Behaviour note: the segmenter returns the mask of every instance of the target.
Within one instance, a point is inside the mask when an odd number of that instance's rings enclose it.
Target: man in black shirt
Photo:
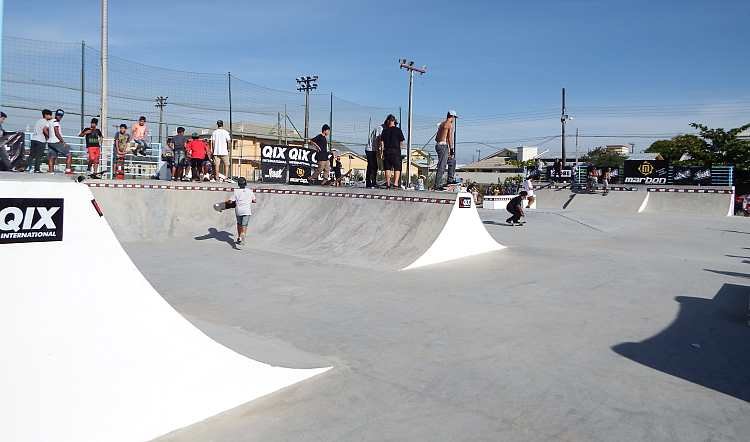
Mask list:
[[[400,186],[400,178],[402,166],[401,151],[405,138],[400,128],[396,126],[397,122],[394,115],[388,115],[384,123],[383,130],[380,139],[380,148],[383,153],[383,161],[385,173],[386,189],[397,188]]]
[[[330,181],[329,179],[331,170],[327,142],[327,138],[330,133],[330,127],[326,124],[324,124],[319,135],[310,140],[311,148],[317,151],[316,155],[317,161],[317,166],[312,173],[308,181],[312,182],[312,181],[317,180],[321,172],[323,173],[323,180],[321,185],[328,185]]]
[[[90,127],[83,130],[79,135],[79,137],[84,137],[88,155],[88,164],[87,171],[93,175],[97,177],[101,155],[101,142],[103,135],[101,131],[97,128],[99,122],[97,118],[93,118],[90,123]]]
[[[527,191],[521,191],[519,195],[510,200],[506,207],[507,211],[513,215],[510,218],[506,219],[506,223],[516,225],[522,225],[521,219],[524,215],[523,207],[524,205],[523,201],[527,196]]]

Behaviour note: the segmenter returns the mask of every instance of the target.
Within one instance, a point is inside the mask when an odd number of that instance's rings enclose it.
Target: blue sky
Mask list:
[[[214,0],[210,2],[190,0],[172,1],[110,0],[110,49],[113,55],[159,66],[205,72],[232,72],[245,80],[278,89],[295,90],[294,78],[301,74],[319,74],[321,89],[358,103],[387,107],[406,105],[406,73],[398,70],[397,59],[404,56],[428,66],[428,74],[416,81],[415,112],[424,118],[441,115],[453,107],[466,117],[463,137],[494,144],[559,133],[559,118],[553,115],[559,107],[561,86],[567,87],[570,112],[576,118],[568,128],[591,134],[656,134],[689,131],[688,122],[698,120],[725,127],[750,121],[750,2],[745,0],[699,1],[504,1],[424,2],[286,1],[270,2]],[[86,41],[98,47],[99,2],[95,0],[67,0],[63,2],[28,2],[24,0],[6,0],[5,35],[51,40]],[[628,142],[627,137],[615,137],[604,142]],[[648,141],[632,139],[643,149]],[[557,150],[558,140],[548,146]]]

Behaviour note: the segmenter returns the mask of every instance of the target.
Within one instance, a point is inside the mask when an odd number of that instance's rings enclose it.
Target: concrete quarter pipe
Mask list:
[[[249,226],[247,248],[318,261],[322,259],[347,265],[387,271],[411,269],[503,249],[486,230],[480,219],[470,194],[380,191],[364,192],[358,189],[338,189],[264,185],[255,188],[257,200]],[[159,241],[205,234],[209,228],[234,234],[234,211],[218,214],[211,209],[210,204],[228,198],[230,188],[206,187],[213,190],[192,190],[195,186],[176,185],[172,186],[144,185],[135,187],[114,183],[94,183],[92,189],[101,204],[117,236],[124,241]]]
[[[0,240],[8,243],[8,237],[36,229],[47,229],[62,235],[62,241],[0,244],[0,260],[3,264],[3,295],[0,299],[0,336],[4,356],[0,368],[0,441],[146,441],[324,372],[329,368],[293,369],[274,367],[247,358],[211,340],[180,315],[146,281],[124,251],[104,218],[100,217],[92,203],[93,196],[86,186],[70,182],[39,182],[0,180]],[[44,206],[51,199],[64,202],[56,209]],[[62,211],[57,224],[51,216]]]

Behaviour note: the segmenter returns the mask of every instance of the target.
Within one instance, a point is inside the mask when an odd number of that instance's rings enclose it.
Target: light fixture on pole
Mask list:
[[[304,145],[307,146],[309,138],[309,95],[311,91],[317,89],[318,85],[317,83],[318,79],[317,75],[313,76],[302,76],[296,79],[298,86],[297,90],[301,92],[305,92],[305,109],[304,132]]]
[[[415,66],[415,62],[404,58],[399,60],[400,69],[406,69],[409,74],[409,94],[408,101],[407,142],[407,172],[406,183],[408,189],[411,183],[411,156],[413,112],[413,83],[414,73],[416,72],[421,75],[427,72],[426,66],[420,67]]]

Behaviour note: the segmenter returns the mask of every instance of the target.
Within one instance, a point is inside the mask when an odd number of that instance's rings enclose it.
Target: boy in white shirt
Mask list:
[[[227,207],[234,206],[237,220],[237,230],[238,234],[236,244],[239,249],[244,242],[248,225],[252,211],[252,204],[257,202],[253,190],[246,187],[247,181],[243,176],[237,180],[238,188],[233,190],[233,194],[227,202]]]

